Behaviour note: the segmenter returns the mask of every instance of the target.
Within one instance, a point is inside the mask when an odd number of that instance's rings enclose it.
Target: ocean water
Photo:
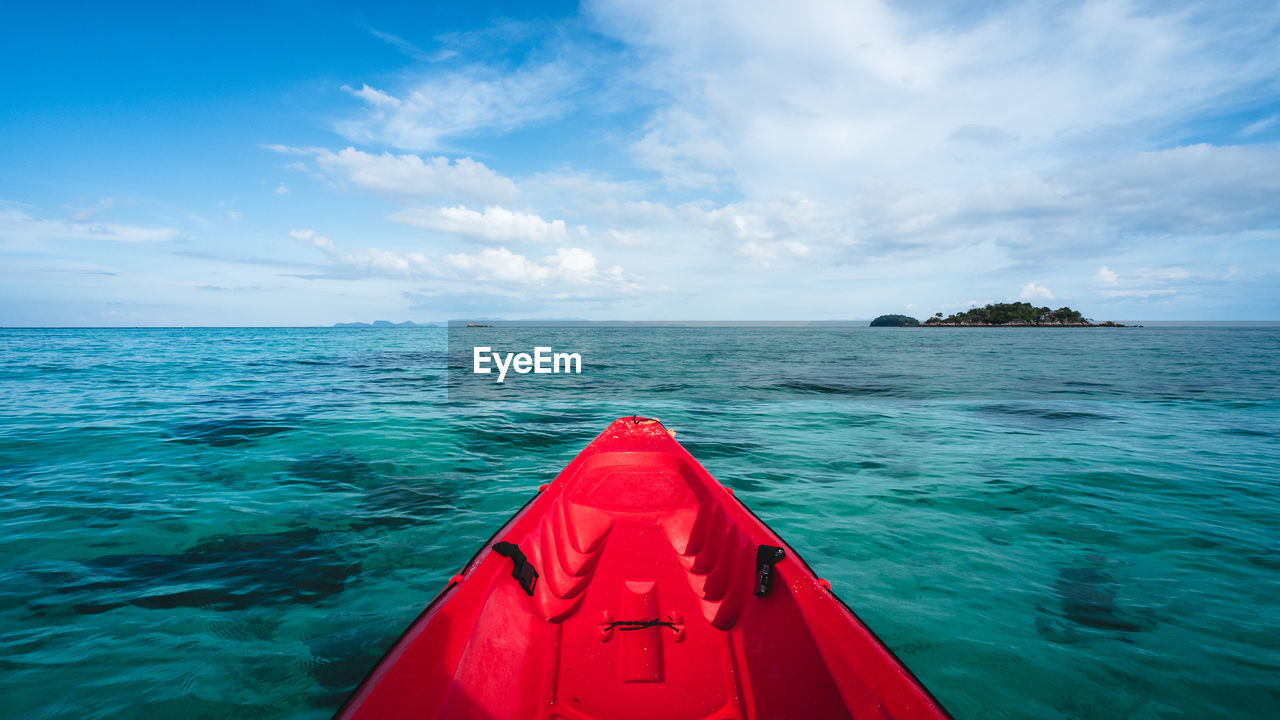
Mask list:
[[[634,414],[660,417],[698,459],[795,547],[957,718],[1276,718],[1280,708],[1280,328],[978,329],[738,328],[0,330],[0,718],[325,718],[445,582],[501,524],[614,418]],[[450,332],[454,344],[543,345],[583,352],[584,374],[516,377],[500,386],[446,383]]]

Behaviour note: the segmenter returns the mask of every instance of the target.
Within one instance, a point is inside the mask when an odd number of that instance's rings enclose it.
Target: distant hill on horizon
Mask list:
[[[419,323],[411,321],[405,321],[397,323],[385,320],[377,320],[371,323],[365,322],[358,322],[334,323],[333,327],[338,328],[369,328],[374,327],[379,328],[402,327],[443,327],[447,324],[442,322]]]

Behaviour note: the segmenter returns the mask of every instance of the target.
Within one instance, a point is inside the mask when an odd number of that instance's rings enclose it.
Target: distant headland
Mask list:
[[[1096,327],[1127,327],[1122,324],[1111,321],[1096,323],[1084,317],[1080,312],[1064,306],[1055,310],[1045,307],[1037,307],[1025,302],[1010,303],[996,303],[945,316],[940,312],[922,322],[913,317],[902,315],[881,315],[871,322],[870,327]]]
[[[367,322],[345,322],[335,323],[332,327],[339,328],[395,328],[418,327],[441,327],[445,323],[418,323],[411,321],[406,321],[397,323],[385,320],[378,320],[371,323]]]

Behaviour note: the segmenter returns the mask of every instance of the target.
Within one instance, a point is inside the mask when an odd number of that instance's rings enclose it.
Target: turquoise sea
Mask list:
[[[1280,718],[1280,327],[1157,327],[1114,329],[733,328],[0,330],[0,716],[7,718],[325,718],[446,581],[500,525],[616,416],[658,416],[702,463],[794,546],[958,718]],[[445,380],[450,331],[455,341],[514,346],[540,344],[583,353],[584,374],[538,376],[451,392]]]

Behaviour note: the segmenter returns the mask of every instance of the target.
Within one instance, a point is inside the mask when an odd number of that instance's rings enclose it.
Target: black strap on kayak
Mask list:
[[[521,587],[528,595],[533,596],[539,575],[536,570],[516,544],[508,542],[499,542],[493,545],[494,551],[503,556],[511,559],[513,563],[512,577],[518,581]]]
[[[622,631],[630,631],[654,627],[668,627],[678,632],[679,629],[670,615],[666,621],[656,619],[645,621],[615,621],[603,627],[604,630],[611,630],[617,628]]]
[[[781,547],[762,544],[758,546],[756,556],[756,581],[754,595],[761,598],[767,594],[770,588],[774,572],[774,565],[785,557],[785,550]]]

